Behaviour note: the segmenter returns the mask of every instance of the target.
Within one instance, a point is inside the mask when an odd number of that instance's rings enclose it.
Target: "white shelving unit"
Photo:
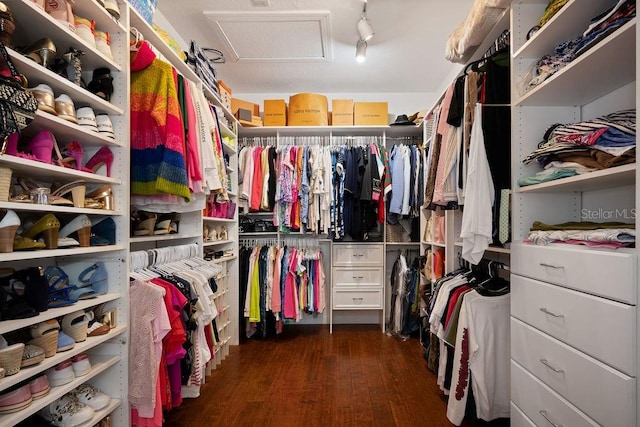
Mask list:
[[[635,212],[638,206],[637,171],[635,163],[521,188],[517,186],[518,178],[535,174],[540,168],[536,165],[524,165],[520,160],[536,149],[546,129],[554,123],[573,123],[626,109],[637,109],[637,27],[635,18],[613,32],[542,83],[524,93],[518,92],[519,80],[540,57],[553,51],[555,46],[580,34],[589,26],[590,20],[617,3],[607,0],[571,0],[527,41],[526,35],[542,16],[547,1],[515,1],[512,5],[512,162],[513,214],[511,256],[511,384],[512,420],[519,420],[515,425],[639,425],[638,382],[637,248],[608,249],[560,244],[540,246],[523,243],[534,220],[550,224],[572,221],[613,221],[632,222],[637,230],[639,222]],[[597,215],[603,211],[617,213],[610,217]],[[602,75],[603,64],[608,64],[609,73]],[[595,312],[599,320],[592,320]]]
[[[20,411],[0,416],[0,426],[11,426],[25,419],[83,383],[88,382],[102,390],[112,398],[111,405],[94,415],[94,424],[110,413],[112,425],[129,425],[129,405],[122,405],[127,399],[129,309],[128,288],[128,243],[126,237],[129,233],[128,194],[129,163],[128,142],[129,134],[128,119],[124,115],[128,108],[129,75],[121,64],[128,64],[128,32],[124,24],[126,16],[119,24],[95,0],[77,1],[74,10],[78,15],[95,20],[97,29],[110,32],[113,61],[60,24],[29,0],[7,0],[6,4],[10,7],[18,23],[13,39],[15,46],[27,45],[43,37],[49,37],[57,47],[59,55],[71,46],[83,51],[82,63],[84,81],[91,82],[93,70],[100,67],[109,68],[114,79],[114,92],[109,103],[11,49],[9,53],[16,68],[28,77],[30,88],[42,83],[51,86],[55,95],[67,94],[77,106],[90,106],[96,114],[107,113],[114,126],[115,139],[109,138],[48,113],[38,111],[35,120],[23,132],[23,137],[29,139],[42,129],[48,129],[54,134],[60,149],[76,139],[84,148],[83,164],[101,147],[108,146],[115,155],[110,177],[104,176],[104,172],[93,174],[7,155],[0,155],[0,165],[11,169],[14,176],[28,177],[46,184],[55,182],[64,183],[82,179],[86,181],[87,191],[102,185],[111,186],[115,201],[115,210],[108,210],[5,202],[0,202],[0,208],[14,210],[22,218],[52,213],[61,219],[85,213],[92,219],[111,217],[116,225],[116,243],[108,246],[29,251],[0,254],[0,267],[19,269],[34,266],[58,265],[68,276],[71,284],[78,283],[79,273],[97,261],[104,262],[108,270],[108,293],[92,299],[83,300],[66,307],[47,310],[32,318],[0,321],[0,333],[7,336],[49,319],[57,319],[76,310],[89,310],[98,305],[105,304],[105,310],[116,309],[117,324],[108,334],[90,338],[66,352],[58,353],[36,365],[20,370],[17,374],[0,379],[0,393],[41,375],[48,369],[81,353],[87,353],[92,366],[91,373],[62,386],[53,387],[49,393]]]

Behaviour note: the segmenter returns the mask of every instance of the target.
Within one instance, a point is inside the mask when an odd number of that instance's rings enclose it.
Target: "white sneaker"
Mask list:
[[[64,427],[72,427],[81,425],[91,420],[95,413],[94,409],[79,402],[70,394],[66,394],[59,399],[54,401],[39,411],[38,414],[54,425]]]
[[[51,386],[54,387],[62,385],[69,383],[75,379],[75,375],[73,369],[71,361],[67,360],[48,370],[46,372],[47,377]]]
[[[81,107],[76,110],[76,115],[79,125],[83,126],[87,126],[91,131],[98,132],[97,122],[96,121],[96,117],[93,109],[88,106],[84,106],[86,107]]]
[[[85,353],[81,353],[77,355],[72,359],[72,366],[75,376],[78,377],[83,376],[87,374],[91,371],[92,367],[87,354]]]
[[[113,130],[113,125],[110,118],[107,114],[99,114],[95,116],[96,118],[98,132],[101,133],[110,138],[115,139],[115,136]]]
[[[81,404],[86,405],[92,408],[96,411],[100,410],[108,406],[111,400],[109,396],[103,393],[98,389],[87,383],[85,383],[70,392]]]

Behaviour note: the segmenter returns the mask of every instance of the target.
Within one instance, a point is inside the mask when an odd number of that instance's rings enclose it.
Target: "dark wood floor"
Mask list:
[[[382,334],[376,325],[335,325],[333,334],[329,334],[328,326],[292,326],[286,326],[282,337],[264,340],[252,340],[232,348],[229,356],[210,376],[198,399],[189,399],[181,406],[166,414],[166,426],[306,426],[421,426],[436,427],[453,425],[446,419],[446,399],[436,384],[434,376],[427,368],[418,339],[404,341]],[[489,422],[465,420],[462,426],[508,426],[508,419]]]

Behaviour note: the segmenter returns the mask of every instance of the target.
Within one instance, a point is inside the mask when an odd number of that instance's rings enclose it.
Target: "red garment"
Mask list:
[[[448,326],[456,304],[461,295],[465,292],[471,290],[470,286],[465,285],[461,285],[461,286],[454,290],[449,299],[446,313],[447,313],[444,325],[445,330]]]
[[[262,147],[256,147],[253,153],[253,161],[254,165],[253,174],[251,195],[250,202],[250,210],[255,211],[259,211],[262,194],[263,186],[263,176],[262,169],[261,154],[264,148]]]

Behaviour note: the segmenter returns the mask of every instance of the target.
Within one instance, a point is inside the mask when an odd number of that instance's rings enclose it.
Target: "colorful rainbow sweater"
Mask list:
[[[148,195],[167,193],[182,197],[189,202],[191,197],[188,185],[187,170],[185,160],[185,142],[181,115],[173,68],[169,63],[156,58],[148,43],[144,42],[137,51],[131,53],[131,100],[130,107],[131,129],[131,194]]]

